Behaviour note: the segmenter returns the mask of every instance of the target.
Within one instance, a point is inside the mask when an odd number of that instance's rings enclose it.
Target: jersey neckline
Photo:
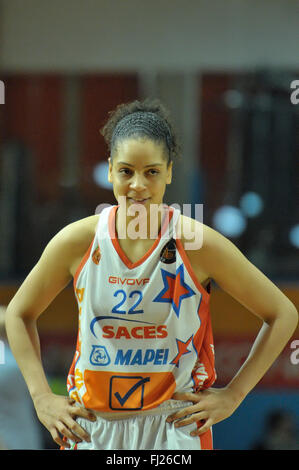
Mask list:
[[[166,214],[164,214],[161,228],[159,233],[153,244],[145,254],[137,261],[133,262],[129,259],[120,246],[117,234],[115,225],[116,217],[116,213],[119,206],[120,205],[113,206],[109,214],[108,225],[109,235],[112,243],[116,251],[120,258],[123,262],[129,269],[133,269],[139,266],[146,261],[156,248],[159,243],[162,236],[165,232],[171,221],[174,213],[174,209],[169,206],[164,205],[167,209]]]

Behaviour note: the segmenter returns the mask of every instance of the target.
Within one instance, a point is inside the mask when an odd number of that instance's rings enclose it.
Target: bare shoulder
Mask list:
[[[198,255],[203,248],[207,249],[213,245],[213,243],[221,243],[223,237],[217,232],[213,229],[207,225],[193,218],[181,214],[180,219],[180,236],[181,240],[185,247],[186,251],[194,251],[194,255]]]
[[[63,228],[49,241],[37,263],[29,273],[10,303],[10,307],[19,312],[32,318],[37,318],[46,308],[64,287],[70,282],[73,275],[73,270],[78,260],[81,260],[88,247],[93,239],[99,217],[98,215],[93,215],[69,224]]]
[[[60,238],[71,244],[72,248],[77,248],[79,250],[89,246],[95,235],[96,229],[99,219],[100,215],[93,215],[88,217],[87,217],[71,223],[64,227],[56,236]]]
[[[220,288],[226,292],[253,313],[265,321],[272,321],[275,316],[275,312],[294,308],[291,304],[289,300],[271,280],[251,262],[240,250],[235,243],[216,230],[196,220],[188,220],[189,223],[195,234],[200,233],[202,237],[202,244],[200,248],[188,251],[186,251],[194,266],[198,266],[201,273],[205,273],[207,277],[214,280]],[[185,220],[183,215],[181,223]]]
[[[48,267],[52,264],[59,265],[71,275],[73,275],[75,265],[79,264],[86,251],[94,238],[97,225],[99,219],[99,215],[93,215],[68,224],[62,228],[48,243],[42,255],[41,260],[46,262]]]
[[[93,240],[99,220],[100,215],[94,215],[79,220],[68,225],[57,234],[57,237],[61,239],[61,243],[65,246],[66,251],[68,254],[68,260],[69,270],[73,278],[78,266]]]
[[[180,236],[182,244],[194,270],[197,272],[199,277],[209,279],[214,279],[219,269],[219,261],[225,252],[225,257],[227,264],[236,255],[237,249],[235,245],[224,236],[209,226],[200,221],[184,215],[181,215],[180,224]]]
[[[181,215],[181,237],[185,250],[188,254],[189,258],[201,266],[202,270],[211,278],[213,278],[214,274],[219,271],[220,266],[219,262],[222,258],[227,263],[232,263],[236,257],[242,258],[245,262],[245,258],[233,242],[216,230],[209,226],[195,219]]]
[[[180,223],[181,235],[182,241],[186,242],[193,242],[197,240],[201,240],[200,247],[197,246],[195,247],[202,248],[208,249],[219,245],[225,244],[230,241],[220,233],[214,229],[207,225],[202,222],[190,217],[180,214]]]

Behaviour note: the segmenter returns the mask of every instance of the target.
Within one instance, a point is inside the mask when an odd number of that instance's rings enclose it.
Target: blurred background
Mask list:
[[[0,79],[4,85],[5,103],[0,105],[0,305],[6,306],[53,236],[68,223],[93,214],[100,203],[115,203],[111,188],[106,181],[108,152],[99,130],[104,125],[108,112],[121,103],[148,97],[159,98],[171,112],[181,140],[182,156],[175,164],[174,182],[167,190],[166,202],[170,204],[203,204],[203,221],[231,239],[253,263],[281,288],[299,309],[299,104],[292,98],[292,82],[299,79],[298,36],[299,2],[295,0],[189,0],[183,4],[182,0],[84,0],[0,0]],[[299,329],[263,379],[232,416],[214,427],[214,445],[215,449],[299,448],[299,356],[291,345],[299,337]],[[0,345],[0,442],[3,448],[57,448],[50,436],[37,421],[5,339],[3,330]],[[215,386],[224,386],[241,366],[261,325],[258,319],[214,285],[211,303],[218,377]],[[77,327],[77,306],[70,284],[40,317],[39,324],[44,365],[53,391],[66,394],[65,382],[75,348]],[[21,421],[18,409],[22,406],[32,412]],[[24,439],[32,426],[32,440]],[[10,390],[23,391],[14,396]]]

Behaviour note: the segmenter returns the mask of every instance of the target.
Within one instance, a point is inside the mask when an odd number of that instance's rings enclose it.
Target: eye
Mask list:
[[[154,169],[150,169],[149,172],[150,175],[155,175],[159,173],[160,172]]]
[[[131,170],[127,168],[123,168],[119,170],[120,173],[126,176],[131,174]]]

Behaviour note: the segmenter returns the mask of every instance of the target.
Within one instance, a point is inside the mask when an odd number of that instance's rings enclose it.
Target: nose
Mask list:
[[[136,190],[134,191],[139,191],[143,190],[146,186],[146,183],[144,178],[143,175],[141,175],[135,174],[132,179],[130,183],[130,188]]]

